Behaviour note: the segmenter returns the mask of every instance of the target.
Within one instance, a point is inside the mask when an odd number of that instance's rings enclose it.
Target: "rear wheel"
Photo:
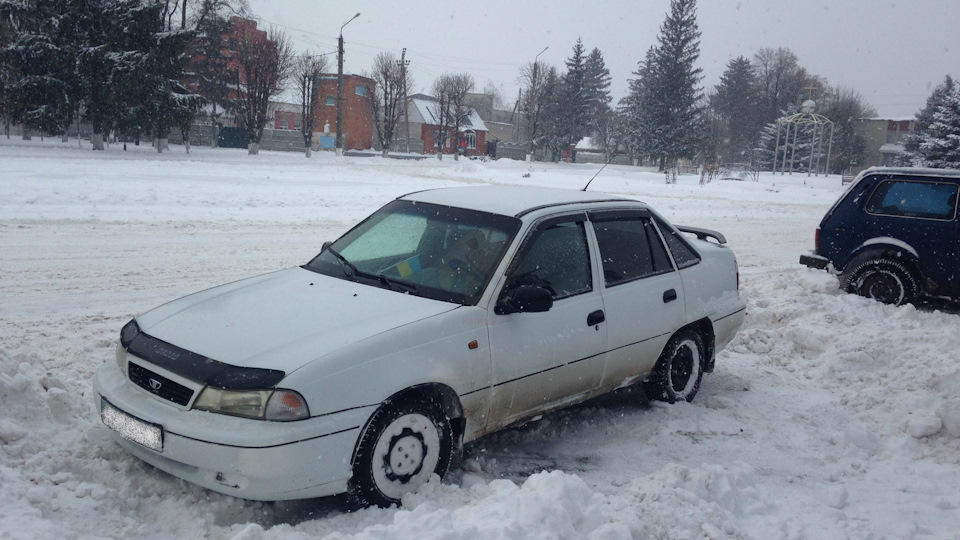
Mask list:
[[[841,277],[841,288],[846,291],[877,300],[883,303],[897,306],[912,302],[916,299],[919,289],[919,285],[916,277],[901,261],[885,258],[879,258],[855,264],[849,271],[845,270]]]
[[[705,362],[705,349],[702,336],[692,328],[687,328],[676,333],[666,345],[648,380],[644,382],[644,388],[649,398],[670,403],[681,401],[692,401],[700,386]]]
[[[415,491],[435,473],[443,477],[450,463],[453,446],[453,434],[450,422],[436,404],[423,400],[412,400],[406,402],[384,406],[375,413],[363,434],[356,453],[350,485],[350,494],[363,504],[371,504],[385,507],[399,503],[404,494]]]

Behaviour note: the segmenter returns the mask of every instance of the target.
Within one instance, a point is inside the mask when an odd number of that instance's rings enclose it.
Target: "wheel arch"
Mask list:
[[[454,438],[454,454],[461,450],[466,421],[458,393],[449,386],[441,383],[422,383],[399,391],[384,400],[380,404],[368,418],[355,442],[351,460],[351,468],[356,461],[360,446],[377,412],[385,407],[410,401],[429,401],[437,404],[445,416],[449,419]]]
[[[927,280],[920,267],[918,257],[915,250],[910,247],[887,243],[878,242],[863,245],[856,251],[840,272],[842,281],[842,276],[846,273],[853,270],[865,262],[885,258],[894,260],[903,264],[908,271],[912,272],[923,289],[927,289]]]
[[[704,364],[704,372],[709,373],[713,372],[715,364],[716,342],[713,324],[709,317],[705,317],[701,319],[688,324],[678,329],[671,335],[671,339],[677,334],[688,329],[695,331],[701,336],[705,350],[706,360]]]

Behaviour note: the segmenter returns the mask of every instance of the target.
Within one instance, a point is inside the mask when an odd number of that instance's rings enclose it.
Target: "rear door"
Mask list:
[[[592,211],[590,218],[597,243],[602,271],[602,290],[607,322],[608,349],[606,366],[601,385],[608,388],[617,386],[645,375],[653,368],[660,354],[673,332],[684,324],[685,310],[684,292],[679,272],[675,269],[649,212],[641,210]]]

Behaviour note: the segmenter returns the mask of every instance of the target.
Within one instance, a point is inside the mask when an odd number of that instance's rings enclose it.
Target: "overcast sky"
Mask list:
[[[587,49],[600,48],[612,77],[611,89],[615,102],[627,92],[627,81],[652,44],[669,9],[670,0],[512,1],[455,2],[414,0],[371,2],[326,2],[319,0],[249,0],[251,9],[264,27],[274,26],[285,31],[297,51],[329,52],[331,71],[336,71],[336,44],[341,25],[359,11],[361,16],[344,27],[346,73],[369,71],[376,53],[389,50],[399,56],[405,46],[416,90],[426,92],[436,77],[445,72],[470,72],[479,90],[491,82],[501,89],[511,104],[517,96],[520,67],[530,62],[545,46],[550,48],[539,58],[561,69],[579,36]],[[912,117],[925,103],[929,93],[949,75],[960,78],[960,1],[952,0],[714,0],[698,1],[697,18],[702,35],[699,65],[704,71],[703,88],[714,88],[730,60],[740,55],[751,59],[761,47],[790,48],[809,72],[858,91],[883,117]]]

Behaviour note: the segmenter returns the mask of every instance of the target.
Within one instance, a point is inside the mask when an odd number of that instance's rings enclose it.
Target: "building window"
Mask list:
[[[284,130],[290,129],[288,127],[288,117],[286,114],[282,113],[278,113],[279,119],[280,120],[279,125],[279,129]]]
[[[366,87],[361,85],[357,85],[356,88],[356,94],[364,97],[368,96],[368,92]]]
[[[327,96],[325,102],[326,106],[335,106],[336,102],[334,96]]]
[[[467,149],[476,149],[476,134],[473,130],[465,132],[466,145]]]

